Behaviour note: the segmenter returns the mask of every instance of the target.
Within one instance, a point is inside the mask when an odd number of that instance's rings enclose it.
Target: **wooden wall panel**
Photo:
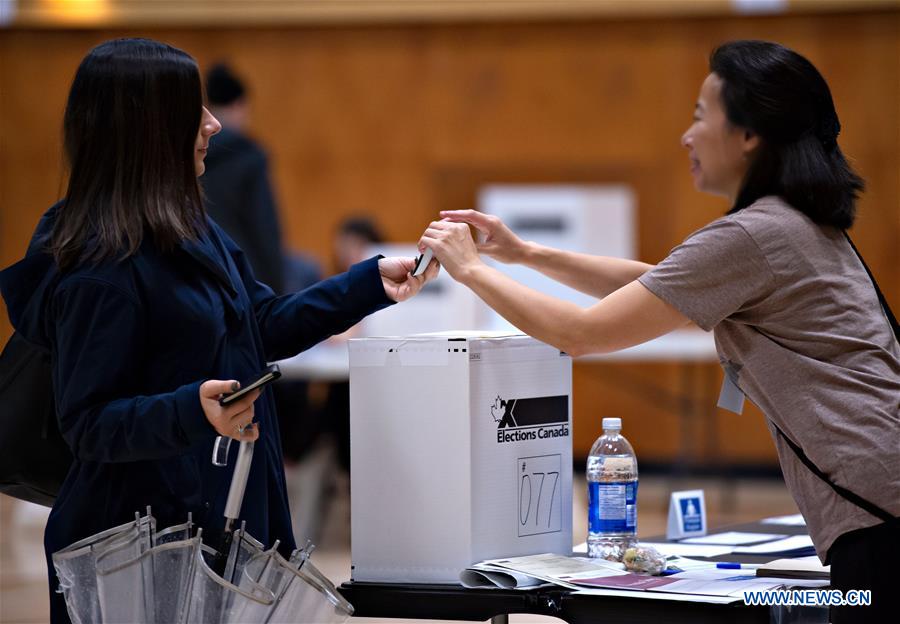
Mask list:
[[[229,59],[253,89],[253,132],[269,149],[288,245],[313,252],[327,262],[333,229],[344,216],[364,212],[375,215],[393,241],[413,241],[439,209],[472,207],[478,185],[485,182],[627,182],[636,189],[639,205],[639,250],[641,259],[655,263],[688,234],[727,209],[723,200],[698,194],[692,187],[686,155],[678,140],[688,124],[710,50],[718,41],[744,37],[776,39],[801,51],[819,67],[831,85],[844,128],[840,143],[868,183],[854,235],[896,309],[900,304],[900,11],[856,14],[541,22],[267,28],[108,30],[0,30],[0,266],[21,256],[40,213],[60,195],[60,123],[66,92],[77,64],[91,46],[115,36],[147,36],[167,41],[192,53],[203,67],[218,59]],[[584,454],[596,434],[595,415],[622,415],[644,455],[670,459],[679,453],[675,416],[608,382],[621,369],[579,364],[576,370],[576,454]],[[747,460],[772,460],[771,442],[758,416],[731,417],[707,414],[719,435],[700,444],[704,456],[713,457],[712,445]],[[655,376],[677,390],[680,366],[634,366],[634,374]],[[0,340],[10,334],[5,314],[0,314]]]

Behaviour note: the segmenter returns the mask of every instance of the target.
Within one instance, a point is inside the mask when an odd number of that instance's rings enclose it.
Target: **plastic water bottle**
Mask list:
[[[626,549],[636,542],[638,471],[637,461],[631,445],[621,434],[621,418],[604,418],[602,422],[603,432],[591,449],[586,468],[589,501],[588,510],[588,532],[587,543],[589,556],[611,560],[621,561]]]

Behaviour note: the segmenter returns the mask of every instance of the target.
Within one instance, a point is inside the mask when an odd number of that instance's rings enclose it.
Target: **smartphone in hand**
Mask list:
[[[223,395],[219,400],[220,406],[226,406],[240,399],[253,390],[257,388],[261,388],[281,377],[281,373],[277,364],[272,364],[266,368],[257,375],[245,381],[241,382],[241,388],[235,392]]]

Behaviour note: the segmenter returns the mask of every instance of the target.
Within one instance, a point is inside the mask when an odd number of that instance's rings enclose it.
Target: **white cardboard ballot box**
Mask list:
[[[461,570],[481,560],[550,552],[570,555],[572,544],[572,467],[571,358],[552,347],[524,335],[486,335],[475,332],[446,332],[402,338],[371,338],[350,340],[351,484],[352,580],[357,581],[458,583]]]

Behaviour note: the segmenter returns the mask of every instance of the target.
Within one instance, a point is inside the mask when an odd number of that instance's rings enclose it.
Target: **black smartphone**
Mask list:
[[[260,388],[280,378],[281,374],[280,370],[277,364],[272,364],[266,368],[260,373],[252,378],[245,381],[241,382],[241,388],[235,392],[223,395],[219,400],[220,405],[226,406],[240,399],[248,393],[257,388]]]

